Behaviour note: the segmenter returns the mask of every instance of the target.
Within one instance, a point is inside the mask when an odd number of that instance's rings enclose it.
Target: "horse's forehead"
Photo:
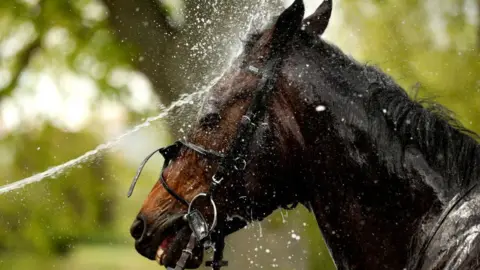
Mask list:
[[[218,82],[205,97],[200,112],[201,115],[205,115],[214,112],[219,113],[228,106],[234,106],[236,100],[239,100],[256,90],[256,82],[260,79],[241,68],[236,67],[231,73],[227,75]]]
[[[232,88],[233,83],[231,82],[236,79],[232,71],[229,73],[224,75],[207,94],[204,100],[203,105],[201,110],[201,114],[204,115],[212,112],[216,112],[220,110],[220,106],[225,103],[232,94],[233,90]]]
[[[252,41],[255,45],[249,45],[250,48],[245,47],[243,52],[236,60],[224,75],[209,92],[205,98],[200,113],[200,117],[213,112],[219,112],[227,104],[231,104],[236,97],[246,92],[250,92],[255,90],[255,83],[258,79],[258,75],[248,69],[252,66],[254,70],[261,70],[265,64],[266,56],[268,52],[271,30],[267,30],[263,33],[255,36]]]

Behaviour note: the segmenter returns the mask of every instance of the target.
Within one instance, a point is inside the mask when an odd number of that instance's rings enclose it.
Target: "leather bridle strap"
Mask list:
[[[146,157],[144,159],[137,170],[136,174],[133,179],[127,194],[127,197],[131,197],[132,194],[140,176],[146,164],[152,156],[161,150],[165,148],[164,147],[156,149],[152,152]],[[165,169],[165,164],[164,167]]]
[[[164,162],[163,167],[160,174],[159,179],[160,182],[166,191],[178,201],[184,205],[188,207],[190,203],[185,199],[169,187],[164,178],[163,175],[164,170],[168,167],[169,164],[166,162]]]
[[[217,232],[214,242],[215,243],[214,250],[213,260],[211,261],[207,261],[205,267],[210,267],[214,270],[220,270],[222,266],[223,267],[229,266],[228,265],[228,261],[224,261],[223,258],[223,253],[225,245],[225,237],[223,234],[219,235],[222,232]]]
[[[223,158],[224,157],[221,153],[214,151],[205,149],[197,145],[193,144],[183,141],[177,141],[176,144],[178,144],[183,145],[197,153],[202,155],[204,156],[208,156],[215,159]],[[173,190],[169,187],[164,178],[163,175],[164,170],[168,167],[169,163],[170,162],[164,162],[163,167],[160,174],[159,179],[160,182],[167,192],[177,200],[187,207],[190,205],[190,202],[178,194]]]
[[[219,152],[203,148],[203,147],[190,143],[186,141],[178,141],[182,144],[188,148],[189,148],[199,154],[210,157],[215,159],[224,158],[224,154],[223,154]]]
[[[175,270],[184,270],[185,268],[185,266],[189,258],[192,256],[193,250],[197,241],[195,234],[192,233],[190,237],[189,241],[185,249],[183,251],[182,249],[182,254],[180,258],[177,262],[176,265]]]
[[[177,200],[183,204],[188,207],[190,203],[185,199],[170,188],[166,182],[163,176],[163,171],[167,168],[172,157],[176,157],[182,145],[188,148],[201,155],[206,156],[210,158],[217,159],[223,158],[225,156],[223,154],[215,151],[205,149],[197,145],[193,144],[183,141],[176,141],[175,143],[167,147],[158,148],[147,156],[141,163],[132,182],[127,195],[129,197],[131,196],[141,174],[145,166],[149,160],[155,154],[159,151],[165,159],[163,166],[160,173],[159,180],[167,192]]]
[[[219,166],[214,176],[210,187],[209,194],[212,196],[216,189],[225,178],[231,176],[232,172],[238,172],[238,161],[242,161],[245,168],[248,149],[255,132],[257,129],[257,123],[265,116],[268,106],[268,102],[274,90],[278,75],[278,70],[282,60],[280,56],[278,56],[268,62],[264,70],[262,78],[260,82],[259,88],[255,93],[252,101],[246,113],[242,118],[240,123],[232,145],[229,149],[225,156],[221,161]]]
[[[447,206],[438,219],[436,223],[430,232],[427,236],[413,264],[412,268],[408,269],[414,270],[419,269],[423,260],[427,250],[430,244],[443,223],[451,212],[473,189],[477,187],[477,182],[463,192],[462,194],[458,194],[452,198]]]

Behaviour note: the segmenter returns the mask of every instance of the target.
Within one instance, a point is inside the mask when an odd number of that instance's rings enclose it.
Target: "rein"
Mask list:
[[[467,189],[461,194],[458,194],[451,199],[448,205],[447,205],[435,224],[427,236],[421,247],[419,252],[416,257],[412,266],[410,269],[414,270],[419,269],[423,260],[427,250],[435,236],[438,231],[443,223],[451,212],[473,189],[477,187],[477,182]]]
[[[184,217],[192,231],[189,241],[176,265],[175,270],[183,270],[187,261],[192,255],[193,249],[197,243],[203,244],[205,248],[214,247],[214,253],[213,260],[206,262],[206,266],[216,270],[228,265],[228,261],[223,261],[223,254],[225,233],[222,228],[217,228],[218,215],[214,196],[217,189],[226,179],[234,175],[241,178],[247,165],[249,147],[259,122],[266,115],[270,96],[273,94],[278,77],[278,70],[282,61],[280,52],[272,49],[270,53],[270,59],[261,73],[257,67],[249,66],[247,71],[262,76],[256,91],[247,111],[241,120],[231,146],[225,154],[219,153],[185,141],[178,141],[167,147],[157,149],[146,157],[140,165],[128,191],[128,198],[132,195],[135,186],[145,165],[152,156],[158,152],[165,158],[159,180],[167,192],[179,202],[188,207],[188,210]],[[212,177],[212,181],[207,193],[199,193],[189,202],[169,187],[163,176],[164,171],[178,154],[183,146],[202,156],[220,161],[217,171]],[[213,220],[210,226],[202,214],[194,206],[195,201],[202,197],[208,198],[213,210]],[[222,220],[223,225],[232,221]]]

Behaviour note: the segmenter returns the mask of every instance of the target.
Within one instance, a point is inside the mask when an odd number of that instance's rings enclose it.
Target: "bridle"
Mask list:
[[[157,152],[161,154],[164,159],[164,163],[160,173],[159,180],[162,185],[168,193],[178,201],[184,205],[188,207],[191,203],[171,189],[166,182],[163,176],[164,171],[170,164],[179,154],[182,148],[185,147],[195,152],[201,156],[211,159],[218,160],[224,157],[222,153],[210,150],[205,149],[200,146],[180,140],[179,140],[168,146],[157,149],[147,156],[142,162],[139,167],[128,192],[128,197],[130,197],[142,172],[144,167],[150,158]]]
[[[268,60],[261,72],[259,68],[250,65],[247,70],[261,78],[248,109],[238,125],[238,129],[230,147],[225,153],[216,152],[188,142],[179,140],[169,146],[157,149],[146,157],[141,164],[133,180],[128,193],[129,198],[147,161],[158,151],[165,159],[159,179],[160,182],[167,192],[179,202],[188,207],[188,210],[184,217],[187,221],[192,231],[192,235],[177,264],[175,270],[183,270],[187,261],[190,257],[196,243],[203,243],[206,248],[214,246],[214,259],[206,264],[216,270],[229,264],[223,258],[224,239],[225,235],[222,229],[217,227],[217,221],[218,215],[214,195],[218,187],[226,180],[233,177],[241,178],[249,160],[249,147],[258,125],[259,121],[263,119],[267,111],[269,100],[275,90],[275,86],[282,61],[283,50],[276,50],[272,48],[269,54]],[[183,147],[193,151],[202,157],[219,161],[218,167],[213,177],[208,192],[198,194],[189,202],[169,187],[163,176],[164,171],[179,154]],[[202,197],[209,199],[213,212],[213,220],[209,227],[205,218],[194,206],[196,200]],[[229,222],[224,219],[224,223]]]

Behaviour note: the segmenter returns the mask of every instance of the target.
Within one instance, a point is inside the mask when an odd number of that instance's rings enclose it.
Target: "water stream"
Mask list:
[[[105,151],[110,149],[120,143],[125,137],[129,136],[143,128],[150,126],[151,123],[164,118],[174,109],[190,103],[197,97],[203,95],[208,89],[208,88],[187,95],[183,95],[180,99],[172,103],[169,107],[164,109],[160,114],[148,118],[142,123],[138,125],[121,135],[105,143],[98,146],[94,149],[89,151],[82,155],[58,166],[52,167],[45,171],[26,178],[0,187],[0,195],[7,192],[24,187],[25,186],[42,180],[49,177],[54,177],[68,169],[73,167],[81,163],[87,162],[97,155]]]
[[[178,100],[174,102],[168,107],[164,108],[160,114],[148,118],[142,123],[137,125],[121,135],[103,144],[102,144],[80,156],[64,163],[50,168],[45,171],[17,181],[12,182],[0,187],[0,195],[14,190],[22,188],[30,184],[36,183],[48,178],[54,178],[58,175],[82,163],[90,161],[99,154],[111,149],[120,143],[123,139],[144,128],[150,126],[151,123],[167,117],[172,110],[179,108],[185,105],[192,104],[194,100],[209,91],[213,86],[223,75],[226,70],[226,67],[223,72],[212,80],[207,86],[193,93],[182,95]],[[263,23],[268,16],[268,11],[265,9],[260,9],[261,11],[251,15],[249,19],[247,31],[255,27],[257,22]],[[241,50],[241,46],[239,47],[232,44],[231,47],[231,53],[226,65],[228,68]],[[260,5],[263,6],[267,3],[263,0]]]

